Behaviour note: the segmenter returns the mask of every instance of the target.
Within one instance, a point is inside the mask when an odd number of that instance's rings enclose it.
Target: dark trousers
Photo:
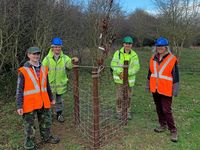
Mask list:
[[[173,118],[171,106],[172,104],[172,97],[165,96],[160,94],[156,92],[157,93],[153,93],[154,102],[156,106],[156,109],[158,117],[159,122],[161,126],[163,126],[167,125],[169,130],[172,132],[176,132],[177,130],[175,126],[174,120]]]

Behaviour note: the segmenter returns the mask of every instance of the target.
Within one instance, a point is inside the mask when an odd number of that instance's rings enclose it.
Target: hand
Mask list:
[[[53,105],[55,105],[56,101],[55,103],[55,100],[52,100],[51,103]]]
[[[79,61],[78,57],[73,57],[72,60],[74,62],[78,62]]]
[[[17,113],[21,116],[23,115],[23,109],[17,109]]]
[[[119,76],[122,81],[123,79],[123,72],[121,72]]]
[[[178,96],[178,93],[177,92],[173,92],[173,96],[176,97]]]
[[[150,84],[149,86],[150,82],[151,81],[147,80],[146,83],[145,91],[148,92],[150,92]]]

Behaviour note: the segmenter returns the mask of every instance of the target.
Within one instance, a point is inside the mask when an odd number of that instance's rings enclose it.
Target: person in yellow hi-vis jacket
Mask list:
[[[132,48],[133,40],[130,36],[126,36],[123,40],[123,47],[115,52],[113,58],[111,62],[111,67],[113,75],[114,82],[116,83],[117,100],[116,105],[116,109],[117,117],[120,119],[122,116],[122,109],[123,91],[123,68],[124,62],[126,59],[129,63],[128,74],[128,81],[129,85],[128,90],[128,100],[129,98],[128,107],[128,117],[129,121],[132,117],[131,116],[131,105],[132,87],[134,86],[137,72],[139,71],[140,67],[138,55],[136,53]]]
[[[67,69],[72,69],[72,61],[77,62],[79,58],[75,57],[71,58],[63,53],[62,48],[63,43],[61,39],[57,37],[55,38],[53,38],[51,48],[49,51],[48,55],[45,57],[42,63],[43,65],[48,67],[49,71],[48,75],[49,77],[49,81],[52,91],[56,96],[56,108],[57,120],[60,122],[64,122],[65,118],[64,120],[63,113],[64,105],[63,101],[62,96],[67,90],[67,84],[68,80],[67,73]]]

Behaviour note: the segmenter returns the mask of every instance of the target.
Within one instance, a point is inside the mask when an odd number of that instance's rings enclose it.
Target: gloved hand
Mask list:
[[[79,61],[78,57],[73,57],[72,60],[74,62],[78,62]]]
[[[173,89],[172,93],[173,91],[173,96],[177,97],[178,96],[179,84],[180,83],[174,83],[173,85]]]
[[[121,72],[119,76],[122,81],[123,79],[123,72]]]

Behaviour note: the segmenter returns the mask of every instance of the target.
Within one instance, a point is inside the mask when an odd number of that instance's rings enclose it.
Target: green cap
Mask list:
[[[31,47],[27,49],[27,52],[30,53],[34,53],[41,52],[41,50],[37,47]]]
[[[124,36],[123,43],[129,43],[133,44],[133,40],[130,36],[126,36],[125,38]]]

